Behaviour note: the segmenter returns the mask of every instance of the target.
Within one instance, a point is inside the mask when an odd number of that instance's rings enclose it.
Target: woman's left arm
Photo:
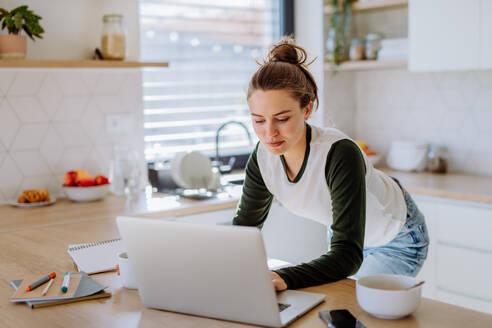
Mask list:
[[[331,193],[333,222],[331,229],[333,233],[331,240],[330,249],[327,253],[310,262],[282,269],[276,271],[286,283],[289,289],[294,289],[327,283],[345,278],[357,272],[363,260],[363,249],[365,225],[366,203],[365,172],[365,163],[359,147],[352,140],[344,139],[333,144],[328,154],[325,171],[326,179]]]

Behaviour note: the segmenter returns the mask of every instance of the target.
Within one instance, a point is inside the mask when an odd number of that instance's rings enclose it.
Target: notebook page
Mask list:
[[[73,245],[69,245],[68,252],[74,262],[77,266],[79,271],[83,271],[89,274],[114,270],[117,263],[117,254],[121,252],[125,251],[123,243],[120,239],[114,239],[101,242]]]

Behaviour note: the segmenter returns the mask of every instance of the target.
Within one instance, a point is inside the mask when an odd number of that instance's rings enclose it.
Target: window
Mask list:
[[[145,68],[143,72],[143,88],[145,143],[145,155],[148,162],[168,160],[180,151],[198,150],[211,157],[215,156],[215,141],[217,129],[224,123],[231,120],[244,123],[254,138],[246,98],[247,86],[251,76],[257,68],[256,60],[262,59],[270,45],[280,39],[280,0],[140,0],[141,48],[142,61],[167,61],[170,65],[168,69]],[[253,149],[241,124],[230,124],[220,132],[220,155],[248,153]]]

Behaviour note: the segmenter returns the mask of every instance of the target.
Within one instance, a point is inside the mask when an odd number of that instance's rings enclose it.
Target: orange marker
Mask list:
[[[26,291],[31,291],[48,281],[56,277],[56,273],[55,272],[51,272],[50,274],[44,276],[38,280],[32,283],[26,287]]]

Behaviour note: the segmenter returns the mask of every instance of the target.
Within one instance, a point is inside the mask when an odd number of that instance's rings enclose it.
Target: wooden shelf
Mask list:
[[[332,64],[328,63],[324,63],[324,69],[327,70],[333,70],[331,69],[342,71],[352,71],[371,70],[375,70],[396,69],[407,68],[407,61],[405,60],[388,61],[380,60],[381,61],[375,60],[364,60],[360,61],[348,61],[341,63],[338,68],[334,68]]]
[[[162,62],[148,62],[126,61],[100,60],[0,60],[0,68],[128,68],[151,67],[168,67],[168,63]]]
[[[396,7],[403,7],[408,6],[408,0],[369,0],[361,2],[356,2],[352,4],[352,12],[359,12],[373,10],[382,9],[386,9]],[[324,14],[331,14],[333,11],[330,5],[326,5],[324,8]]]

